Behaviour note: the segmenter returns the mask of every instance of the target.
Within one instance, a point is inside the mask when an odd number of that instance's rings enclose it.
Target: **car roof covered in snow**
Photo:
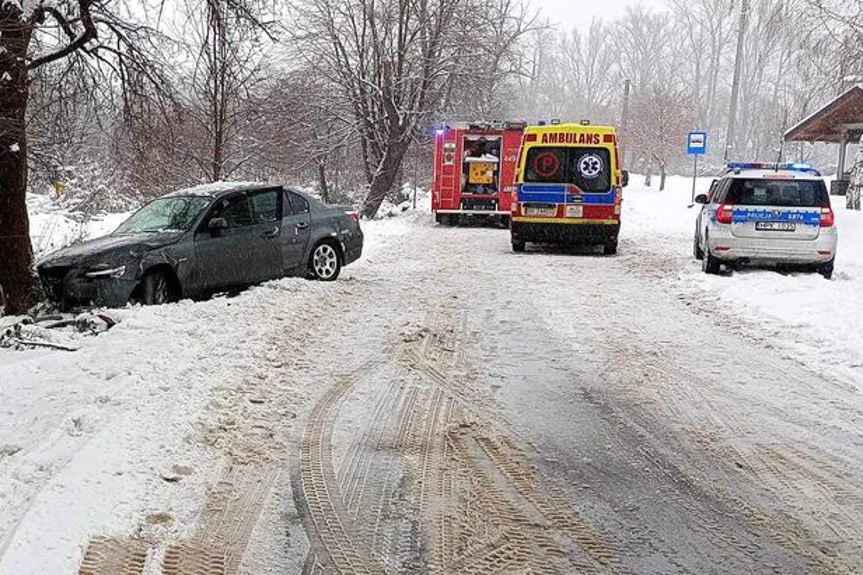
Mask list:
[[[230,192],[255,190],[279,188],[279,185],[257,182],[235,182],[220,181],[177,190],[161,196],[162,197],[193,196],[206,197],[216,197]]]

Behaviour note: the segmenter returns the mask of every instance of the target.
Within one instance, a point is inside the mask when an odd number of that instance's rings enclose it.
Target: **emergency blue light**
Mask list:
[[[811,165],[803,163],[787,163],[765,162],[731,162],[727,164],[727,169],[736,171],[750,169],[775,170],[780,170],[804,172],[819,174]]]
[[[444,129],[437,129],[435,133],[436,133],[436,135],[440,136],[444,135],[445,131]]]

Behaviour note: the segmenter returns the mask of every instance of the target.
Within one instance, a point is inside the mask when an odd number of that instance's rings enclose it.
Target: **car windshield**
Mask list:
[[[726,197],[726,203],[745,206],[807,207],[829,206],[829,197],[824,182],[819,180],[763,179],[734,179]]]
[[[122,224],[118,228],[114,233],[118,235],[148,232],[177,231],[186,231],[192,226],[202,212],[211,203],[211,198],[204,196],[176,196],[156,199],[143,207]]]
[[[611,187],[611,171],[609,150],[602,148],[568,147],[532,147],[527,153],[524,182],[539,183],[574,184],[585,192],[608,192]]]

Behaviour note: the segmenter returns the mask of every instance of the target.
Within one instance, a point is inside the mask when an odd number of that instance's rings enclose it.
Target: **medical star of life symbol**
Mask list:
[[[589,154],[582,157],[579,161],[578,168],[581,175],[586,178],[591,179],[597,178],[602,173],[604,166],[602,159],[597,155],[593,154]]]

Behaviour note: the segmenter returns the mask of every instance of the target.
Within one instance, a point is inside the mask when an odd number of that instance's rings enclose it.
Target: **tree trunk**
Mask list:
[[[29,234],[29,225],[26,201],[27,179],[27,150],[25,122],[29,85],[25,58],[30,39],[30,26],[19,19],[19,12],[12,3],[4,3],[0,9],[0,244],[2,251],[0,258],[0,303],[7,314],[20,314],[26,312],[37,300],[40,292],[33,265],[33,252]]]
[[[318,177],[320,190],[321,200],[326,203],[330,202],[328,186],[326,174],[326,159],[317,159],[317,165]]]
[[[652,181],[652,163],[647,165],[648,166],[645,177],[644,184],[647,187],[651,187]]]
[[[660,165],[660,184],[659,191],[664,191],[666,184],[667,175],[666,171],[666,167],[664,163]]]
[[[409,146],[409,140],[406,135],[398,132],[391,134],[381,162],[371,181],[369,192],[362,206],[362,215],[367,218],[371,218],[375,216],[383,201],[392,188],[395,182],[405,154]]]

